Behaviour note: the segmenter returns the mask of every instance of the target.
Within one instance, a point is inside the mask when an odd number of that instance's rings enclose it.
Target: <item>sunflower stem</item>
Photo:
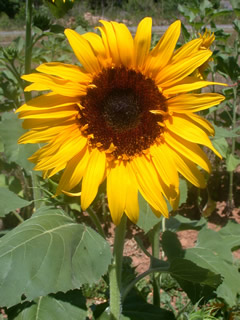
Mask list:
[[[152,256],[155,257],[153,258],[159,259],[160,246],[159,239],[160,228],[161,222],[158,222],[154,227],[151,234]],[[160,307],[160,289],[159,274],[154,273],[152,277],[153,289],[153,305]]]
[[[236,126],[236,120],[237,112],[236,114],[237,104],[237,86],[234,86],[233,89],[233,113],[232,126],[232,130],[234,130]],[[234,171],[232,171],[230,172],[229,183],[229,193],[228,202],[230,207],[233,207],[233,179]],[[232,147],[231,154],[234,155],[235,153],[235,149],[236,139],[234,136],[232,139]]]
[[[32,183],[33,189],[33,194],[34,204],[35,210],[39,209],[41,207],[42,203],[43,202],[39,200],[42,200],[42,195],[39,183],[39,180],[37,175],[36,172],[32,171],[31,172]]]
[[[32,50],[32,0],[26,0],[26,24],[25,43],[25,74],[29,74],[31,72],[31,68]],[[27,101],[31,99],[31,94],[30,92],[26,92],[24,94],[26,102]]]
[[[24,222],[24,220],[19,213],[15,210],[13,211],[12,212],[19,221],[20,223]]]
[[[25,44],[25,74],[29,74],[31,71],[32,49],[32,0],[26,0],[26,23]],[[40,201],[35,201],[41,199],[42,196],[41,191],[39,186],[39,182],[37,174],[33,171],[31,173],[32,178],[33,194],[33,195],[35,207],[36,210],[41,206],[42,202]],[[29,101],[32,97],[30,92],[24,92],[25,102]]]
[[[121,297],[121,291],[122,287],[121,283],[122,265],[123,255],[124,241],[126,230],[127,216],[124,214],[119,225],[115,229],[115,233],[113,253],[113,259],[112,263],[109,268],[110,295],[110,320],[120,320],[122,308]]]

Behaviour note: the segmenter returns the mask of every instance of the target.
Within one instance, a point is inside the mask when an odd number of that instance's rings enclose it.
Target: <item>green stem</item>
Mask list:
[[[19,213],[14,210],[13,212],[12,210],[13,213],[20,222],[20,223],[24,222],[24,220]]]
[[[32,50],[32,0],[26,0],[26,24],[25,45],[25,74],[29,74],[31,71]],[[41,206],[42,202],[40,201],[35,201],[42,198],[42,196],[40,188],[37,174],[33,171],[32,172],[32,179],[33,191],[33,195],[35,202],[35,209],[37,209]],[[31,98],[31,93],[29,92],[24,92],[25,102],[29,101]]]
[[[47,34],[44,33],[40,35],[35,38],[32,38],[31,51],[32,49],[37,42]]]
[[[152,256],[157,259],[159,259],[160,246],[159,239],[160,229],[161,221],[154,226],[154,227],[151,233],[151,238],[152,252]],[[160,307],[160,287],[159,278],[158,274],[153,274],[152,278],[153,288],[153,305]]]
[[[127,216],[124,214],[119,225],[115,229],[115,235],[113,253],[113,261],[109,268],[110,295],[110,320],[119,320],[121,316],[121,311],[122,307],[121,302],[121,283],[122,265],[124,242],[126,228]]]
[[[161,267],[159,267],[149,268],[148,270],[141,274],[137,277],[130,283],[128,285],[124,290],[122,293],[122,301],[123,303],[128,294],[131,290],[136,284],[138,282],[142,279],[150,274],[157,272],[160,273],[164,273],[169,272],[169,266],[165,268]]]
[[[25,44],[25,74],[29,74],[31,72],[31,68],[32,50],[32,0],[26,0],[26,25]],[[24,93],[25,97],[26,102],[27,101],[31,99],[31,94],[30,92],[26,92]]]
[[[216,126],[217,122],[217,112],[215,109],[214,114],[214,120],[213,121]],[[212,82],[215,82],[215,74],[213,70],[212,69],[212,74],[211,72],[212,78]],[[212,88],[212,92],[215,92],[215,85],[213,85]]]
[[[31,171],[32,180],[33,192],[34,205],[36,210],[40,208],[42,204],[42,195],[39,183],[38,177],[36,173],[37,172]]]
[[[99,234],[105,239],[106,237],[105,233],[102,227],[99,219],[96,213],[89,207],[87,211],[91,219],[95,225],[97,229]]]
[[[233,96],[234,94],[233,101],[233,113],[232,126],[232,130],[234,130],[236,126],[236,122],[237,112],[236,113],[237,105],[237,86],[234,86],[233,89]],[[231,208],[233,205],[233,176],[234,172],[232,171],[230,172],[229,183],[229,195],[228,199],[229,205]],[[234,136],[232,139],[232,147],[231,154],[234,155],[235,153],[235,147],[236,139]]]
[[[26,0],[26,24],[25,43],[25,73],[30,73],[31,71],[31,67],[32,49],[32,0]]]

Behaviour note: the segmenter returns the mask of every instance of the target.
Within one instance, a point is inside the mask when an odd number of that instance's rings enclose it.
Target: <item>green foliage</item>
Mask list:
[[[0,217],[2,217],[11,212],[17,209],[28,206],[31,202],[25,200],[20,198],[12,192],[9,189],[0,187]]]
[[[240,245],[240,238],[236,236],[236,228],[230,221],[221,231],[217,232],[204,228],[199,233],[197,245],[195,248],[186,249],[185,257],[200,266],[208,269],[223,276],[223,281],[216,291],[218,297],[220,297],[226,301],[226,303],[232,306],[236,303],[237,296],[239,293],[240,280],[238,266],[234,265],[233,258],[231,250],[235,247]],[[220,242],[222,246],[218,246]]]
[[[0,123],[0,135],[4,144],[4,152],[8,163],[12,163],[12,162],[16,163],[22,167],[28,172],[33,169],[33,164],[26,160],[39,148],[35,145],[20,145],[17,143],[18,139],[25,131],[21,125],[22,121],[18,119],[17,115],[11,112],[7,113],[2,114],[2,120]],[[8,133],[11,132],[11,134]]]
[[[177,238],[175,233],[169,231],[163,232],[162,241],[162,245],[163,249],[167,256],[170,262],[170,269],[169,269],[171,276],[177,280],[181,287],[187,294],[193,303],[195,303],[201,299],[206,298],[206,299],[213,294],[213,291],[218,287],[222,280],[220,274],[215,273],[211,272],[208,268],[203,268],[199,267],[199,264],[191,263],[193,262],[183,258],[185,257],[185,253],[181,246],[180,242]]]
[[[20,4],[18,0],[5,0],[0,2],[0,13],[3,12],[4,12],[12,19],[19,10]]]
[[[40,297],[31,302],[26,303],[21,305],[17,305],[16,307],[10,308],[9,313],[9,319],[14,320],[24,320],[35,319],[39,318],[53,320],[55,319],[64,320],[68,318],[73,320],[82,319],[86,319],[87,315],[86,305],[86,301],[82,295],[80,290],[74,290],[66,293],[57,293],[59,294],[44,297]]]
[[[106,272],[111,259],[111,253],[108,243],[94,231],[88,227],[76,223],[62,212],[48,209],[43,211],[36,212],[33,217],[23,223],[3,237],[0,243],[0,260],[1,268],[0,277],[1,285],[0,298],[2,306],[12,306],[21,301],[21,296],[24,295],[26,300],[32,300],[40,296],[44,296],[50,293],[61,291],[65,292],[69,290],[78,288],[85,283],[95,283]]]
[[[128,299],[124,302],[123,309],[123,314],[128,317],[132,320],[144,320],[146,319],[157,320],[160,318],[168,320],[174,320],[175,318],[173,313],[167,310],[160,308],[148,303],[135,291],[133,291],[128,297]]]
[[[45,0],[45,2],[48,6],[52,13],[56,18],[61,18],[73,7],[74,3],[74,1],[70,0],[63,1],[61,0],[57,0],[53,1],[49,0]]]

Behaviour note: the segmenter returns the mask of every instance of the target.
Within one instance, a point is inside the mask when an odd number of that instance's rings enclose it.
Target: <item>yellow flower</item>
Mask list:
[[[37,68],[38,73],[22,76],[24,80],[32,82],[25,90],[50,90],[50,92],[34,99],[18,108],[19,118],[24,119],[23,128],[32,129],[20,138],[19,143],[47,143],[31,157],[30,161],[36,163],[35,170],[42,170],[45,178],[63,170],[56,194],[64,192],[70,195],[81,196],[81,210],[86,210],[95,198],[100,184],[107,178],[107,195],[110,210],[114,224],[119,224],[123,211],[135,223],[139,216],[138,191],[145,198],[157,216],[168,216],[167,199],[174,209],[178,207],[179,193],[179,173],[197,187],[205,187],[205,181],[197,165],[210,173],[210,162],[198,144],[206,146],[220,156],[211,143],[208,136],[214,136],[214,130],[210,123],[194,113],[218,104],[224,99],[222,95],[214,93],[189,93],[213,83],[200,80],[190,75],[210,57],[212,53],[209,49],[202,49],[203,39],[195,39],[174,52],[175,46],[180,34],[180,20],[171,25],[155,47],[150,52],[152,19],[147,17],[140,22],[134,39],[124,24],[114,22],[100,21],[102,25],[99,29],[101,36],[91,32],[81,35],[70,29],[64,31],[75,54],[82,66],[59,63],[44,63]],[[72,188],[79,188],[79,193],[71,193]]]
[[[202,35],[199,33],[200,40],[201,38],[203,41],[201,45],[201,47],[204,47],[202,48],[208,49],[214,41],[215,40],[215,36],[213,32],[212,34],[211,31],[212,30],[206,29],[204,34]]]
[[[215,40],[215,36],[213,32],[212,34],[211,31],[207,29],[206,29],[205,33],[202,36],[199,32],[199,36],[202,41],[201,47],[204,51],[204,49],[209,49],[211,45],[214,41]],[[204,73],[204,72],[209,66],[209,62],[214,60],[212,58],[211,56],[209,59],[196,70],[196,75],[198,78],[203,80],[205,78]]]

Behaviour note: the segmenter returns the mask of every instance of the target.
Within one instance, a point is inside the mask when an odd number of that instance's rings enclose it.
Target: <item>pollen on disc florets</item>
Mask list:
[[[94,77],[92,82],[93,86],[87,90],[87,94],[81,100],[81,104],[84,108],[80,111],[80,118],[79,120],[81,127],[86,127],[85,133],[90,139],[90,143],[93,147],[97,147],[101,146],[102,150],[108,151],[110,147],[114,145],[112,153],[115,158],[124,157],[131,157],[142,152],[150,147],[163,132],[163,127],[158,124],[163,122],[165,113],[167,114],[167,107],[166,100],[157,87],[153,80],[134,70],[123,68],[111,68],[105,69],[100,73]],[[150,110],[162,110],[163,114],[153,114]]]

